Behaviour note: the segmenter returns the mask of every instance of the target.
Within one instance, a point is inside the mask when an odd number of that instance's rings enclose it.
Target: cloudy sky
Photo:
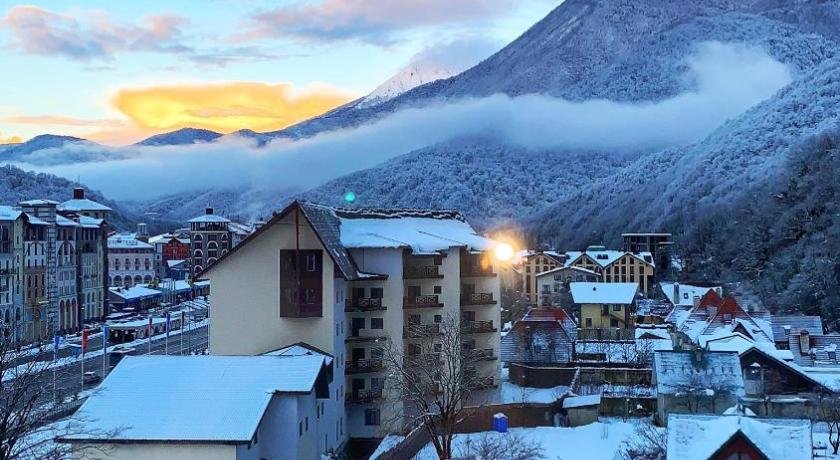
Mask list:
[[[478,59],[515,38],[557,5],[560,0],[382,0],[180,1],[148,0],[141,2],[87,1],[83,2],[41,1],[27,5],[0,0],[0,54],[3,63],[0,75],[0,143],[24,140],[43,133],[74,135],[114,145],[131,143],[153,134],[188,126],[227,132],[245,128],[261,131],[276,130],[366,94],[418,56],[446,54],[447,49],[458,50],[453,59]]]

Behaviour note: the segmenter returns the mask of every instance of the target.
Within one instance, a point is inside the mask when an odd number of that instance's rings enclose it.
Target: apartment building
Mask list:
[[[22,259],[23,261],[23,213],[19,209],[9,206],[0,206],[0,321],[2,321],[3,334],[15,340],[23,336],[24,331],[23,326],[23,292],[22,285],[24,277]]]
[[[526,251],[520,255],[520,268],[522,279],[522,288],[524,294],[532,304],[537,304],[540,299],[540,294],[537,282],[537,277],[542,273],[564,266],[566,259],[566,255],[553,251]]]
[[[50,338],[57,333],[67,333],[79,330],[85,321],[104,318],[106,314],[104,286],[107,270],[105,258],[105,236],[107,225],[103,219],[85,215],[76,207],[64,205],[74,199],[64,203],[41,199],[22,201],[17,207],[3,206],[9,218],[3,220],[0,238],[10,242],[12,247],[2,262],[4,269],[8,261],[15,276],[6,280],[17,284],[9,290],[15,293],[9,320],[14,321],[17,338],[27,341]],[[96,208],[96,202],[86,200],[88,207]],[[0,254],[10,245],[0,243]],[[96,216],[108,212],[98,207]],[[73,196],[84,196],[76,191]]]
[[[136,234],[128,233],[121,233],[110,236],[107,241],[109,268],[109,286],[131,287],[140,284],[150,283],[156,276],[154,261],[156,256],[154,246],[137,238]]]
[[[214,319],[210,327],[210,353],[216,355],[261,354],[297,343],[307,344],[336,358],[326,410],[336,418],[336,441],[327,448],[337,448],[349,438],[378,438],[390,430],[386,423],[399,409],[399,401],[386,400],[383,345],[389,340],[398,351],[408,355],[436,338],[445,317],[451,316],[458,322],[463,338],[463,347],[482,351],[470,367],[484,379],[487,389],[499,384],[499,281],[489,251],[495,243],[476,234],[457,212],[443,211],[362,209],[337,209],[296,200],[199,276],[210,279],[215,291],[211,300]]]
[[[674,243],[672,234],[663,232],[641,232],[637,233],[622,233],[622,250],[627,252],[636,253],[650,253],[656,266],[661,270],[670,266],[670,257],[672,256]]]
[[[190,258],[190,240],[188,235],[184,235],[169,233],[149,237],[148,243],[154,246],[155,255],[154,264],[157,278],[162,279],[174,276],[170,268],[179,265]]]
[[[571,251],[566,253],[566,266],[580,267],[595,272],[601,277],[601,281],[609,283],[620,283],[633,282],[638,284],[640,291],[647,294],[656,288],[654,277],[655,263],[652,255],[648,252],[633,253],[625,251],[609,250],[602,246],[590,246],[584,251]]]
[[[231,242],[230,219],[214,214],[213,208],[208,206],[205,210],[205,214],[194,218],[188,221],[190,228],[189,232],[191,244],[191,265],[194,275],[208,268],[221,257],[228,253],[232,246]]]

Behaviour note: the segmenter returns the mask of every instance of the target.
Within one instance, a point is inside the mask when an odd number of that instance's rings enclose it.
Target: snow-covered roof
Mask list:
[[[151,236],[148,241],[151,244],[157,244],[159,243],[164,244],[169,242],[174,239],[176,239],[181,242],[187,244],[190,242],[188,238],[176,238],[176,236],[170,233],[165,233],[159,235]]]
[[[72,220],[60,215],[56,215],[56,224],[60,226],[69,227],[77,227],[78,223]]]
[[[718,287],[704,287],[672,282],[659,282],[662,291],[671,303],[675,305],[693,306],[694,298],[698,297],[702,298],[710,289],[721,289]],[[674,299],[674,287],[676,283],[678,285],[679,295],[679,299]]]
[[[50,223],[34,215],[29,213],[25,213],[28,223],[32,225],[50,225]]]
[[[186,262],[186,259],[174,259],[170,260],[167,260],[167,265],[169,268],[173,268],[178,266]]]
[[[324,357],[319,355],[297,356],[126,356],[81,407],[76,414],[85,421],[85,432],[64,438],[73,441],[95,440],[102,442],[150,441],[173,442],[219,442],[246,443],[251,441],[274,393],[307,394],[314,390],[316,381],[324,367]]]
[[[554,274],[558,272],[571,270],[589,275],[593,275],[598,276],[598,274],[591,270],[576,266],[562,266],[556,268],[539,273],[536,276],[536,278],[540,278],[544,276],[549,276]]]
[[[111,211],[111,208],[95,201],[84,198],[82,199],[73,199],[65,201],[58,205],[57,209],[61,211]]]
[[[710,458],[739,432],[748,439],[769,459],[808,460],[812,459],[812,445],[811,424],[810,420],[757,418],[734,415],[724,415],[670,414],[668,420],[667,460],[704,460]]]
[[[332,355],[304,342],[299,342],[279,349],[264,353],[263,355],[270,356],[293,356],[316,355],[323,356],[328,365],[332,363],[333,359]]]
[[[108,238],[107,244],[109,249],[135,249],[139,250],[148,249],[153,249],[153,246],[143,241],[139,240],[132,234],[117,234]]]
[[[0,205],[0,220],[16,220],[23,212],[18,208],[10,206]]]
[[[218,215],[212,214],[205,214],[188,220],[189,223],[230,223],[230,220],[224,217]]]
[[[94,218],[82,215],[78,216],[78,222],[81,227],[86,228],[100,228],[104,220],[102,219]]]
[[[629,255],[649,265],[654,265],[652,254],[648,252],[633,253],[628,251],[601,249],[601,247],[591,247],[584,251],[569,251],[565,253],[566,257],[565,266],[572,266],[579,258],[585,255],[590,258],[601,267],[607,267],[618,260],[625,255]]]
[[[691,386],[694,390],[705,389],[712,391],[723,391],[740,395],[744,393],[744,384],[738,352],[692,351],[655,351],[654,356],[654,369],[657,387],[657,391],[661,394],[672,394],[680,392]]]
[[[110,292],[126,300],[131,300],[148,297],[159,296],[161,295],[161,291],[149,288],[143,285],[136,285],[129,288],[113,287],[109,288]]]
[[[595,395],[576,396],[572,396],[566,397],[563,401],[563,408],[565,409],[599,405],[601,400],[601,394],[593,394]]]
[[[592,282],[573,282],[569,285],[574,304],[631,304],[636,296],[638,289],[638,283],[614,283]]]
[[[819,335],[823,334],[823,326],[821,316],[789,315],[780,316],[772,315],[770,320],[774,341],[787,343],[790,333],[797,333],[806,330],[813,335]]]
[[[19,204],[22,206],[50,206],[56,205],[60,204],[56,201],[45,199],[33,199],[31,200],[21,201]]]
[[[440,211],[398,210],[335,210],[340,222],[341,243],[347,248],[395,248],[406,247],[411,248],[414,252],[427,253],[448,249],[452,247],[465,247],[469,249],[482,250],[490,249],[493,245],[492,241],[476,234],[475,230],[456,213]]]

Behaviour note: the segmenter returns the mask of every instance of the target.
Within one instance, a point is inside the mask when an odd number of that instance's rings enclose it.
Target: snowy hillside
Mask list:
[[[404,93],[409,90],[427,83],[450,77],[460,72],[444,66],[411,64],[389,79],[376,88],[371,93],[360,100],[356,107],[361,108],[373,106],[391,99]]]
[[[191,144],[203,142],[210,142],[221,137],[222,134],[209,130],[192,128],[183,128],[178,130],[149,137],[137,143],[136,145],[150,146],[163,145],[178,145]]]

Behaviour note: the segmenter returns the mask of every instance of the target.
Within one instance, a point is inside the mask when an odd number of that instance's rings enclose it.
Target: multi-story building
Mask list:
[[[165,233],[148,238],[148,243],[154,246],[155,252],[155,258],[154,263],[157,279],[163,279],[169,277],[173,277],[170,268],[176,266],[190,258],[190,241],[188,237],[176,235],[172,233]]]
[[[109,273],[109,286],[118,286],[131,287],[139,284],[150,283],[156,277],[156,273],[154,264],[155,254],[154,246],[136,238],[136,234],[126,233],[121,233],[109,237],[107,241]]]
[[[23,214],[19,209],[9,206],[0,206],[0,318],[3,328],[2,333],[15,340],[24,337],[24,328],[23,291],[22,286],[24,277],[23,268]]]
[[[401,402],[392,400],[385,404],[385,372],[382,356],[386,339],[401,353],[409,355],[421,351],[421,344],[434,346],[445,318],[452,318],[461,331],[464,349],[481,350],[469,367],[489,387],[499,384],[499,280],[489,254],[495,243],[477,235],[458,213],[445,211],[336,209],[304,202],[294,202],[198,277],[210,279],[213,286],[210,354],[232,355],[261,354],[296,343],[306,343],[336,358],[326,416],[335,418],[335,431],[330,434],[326,449],[339,447],[348,438],[377,438],[389,429],[383,423],[392,419]]]
[[[38,340],[48,338],[57,333],[66,333],[79,330],[84,322],[106,317],[104,282],[107,273],[105,239],[107,225],[101,216],[107,216],[108,208],[85,198],[83,190],[76,189],[72,200],[61,203],[49,200],[32,200],[21,202],[18,207],[2,206],[0,214],[0,269],[5,273],[15,273],[14,277],[0,276],[0,315],[5,315],[2,291],[7,283],[15,283],[9,290],[14,298],[11,303],[10,320],[15,323],[16,337],[21,340]]]
[[[670,258],[672,255],[672,248],[674,244],[671,233],[641,232],[643,233],[622,233],[622,238],[623,242],[622,249],[627,252],[636,253],[650,253],[656,266],[659,267],[660,271],[670,266]]]
[[[617,283],[634,282],[638,284],[640,291],[647,294],[656,288],[654,281],[654,263],[653,256],[648,252],[633,253],[624,251],[608,250],[603,246],[590,246],[584,251],[571,251],[566,253],[566,265],[579,267],[596,272],[601,277],[601,281],[609,283]]]
[[[531,303],[535,304],[539,302],[539,292],[537,284],[537,276],[542,273],[551,270],[564,266],[566,255],[552,251],[528,251],[521,255],[521,265],[520,270],[522,274],[522,284],[524,294]]]
[[[230,219],[214,214],[212,207],[206,207],[204,215],[193,218],[188,221],[190,225],[191,257],[191,265],[193,273],[196,274],[208,268],[221,257],[228,253],[231,247]]]

